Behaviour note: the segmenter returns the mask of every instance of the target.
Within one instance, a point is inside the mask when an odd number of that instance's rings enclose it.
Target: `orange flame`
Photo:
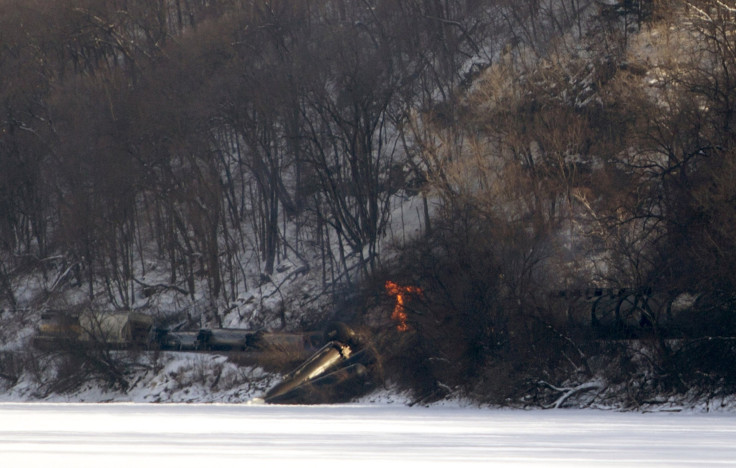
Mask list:
[[[407,316],[404,303],[406,294],[422,294],[421,288],[413,286],[401,286],[391,281],[387,281],[385,284],[385,288],[388,294],[396,297],[396,303],[391,316],[392,319],[398,322],[397,327],[397,331],[404,332],[409,329],[407,322]]]

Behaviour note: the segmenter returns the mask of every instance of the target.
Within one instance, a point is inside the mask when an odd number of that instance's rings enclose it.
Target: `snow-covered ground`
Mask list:
[[[130,467],[317,466],[325,467],[360,466],[455,466],[459,465],[516,466],[736,466],[736,416],[732,413],[624,413],[588,410],[525,411],[480,409],[458,406],[408,407],[404,405],[376,404],[321,406],[278,406],[243,404],[119,404],[1,403],[0,410],[0,465],[30,467]]]

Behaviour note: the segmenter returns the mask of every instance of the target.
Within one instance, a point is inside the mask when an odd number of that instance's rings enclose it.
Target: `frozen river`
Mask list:
[[[0,403],[0,467],[158,467],[299,466],[370,467],[475,465],[484,466],[736,466],[736,414],[665,413],[647,414],[578,410],[523,411],[440,407],[414,408],[392,405],[352,405],[305,407],[250,405],[205,405]]]

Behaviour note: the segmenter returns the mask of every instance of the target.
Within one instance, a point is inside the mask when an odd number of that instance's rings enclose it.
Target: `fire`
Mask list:
[[[408,294],[413,294],[418,295],[422,294],[421,288],[413,286],[401,286],[391,281],[387,281],[385,284],[385,288],[388,294],[396,297],[396,303],[391,316],[392,319],[398,322],[397,327],[397,331],[404,332],[409,329],[407,322],[407,316],[405,308],[405,299]]]

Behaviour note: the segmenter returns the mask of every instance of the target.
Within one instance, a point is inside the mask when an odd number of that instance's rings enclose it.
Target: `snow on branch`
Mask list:
[[[601,389],[604,385],[598,381],[591,381],[576,386],[568,387],[559,387],[551,384],[545,381],[539,381],[538,385],[546,387],[554,391],[562,393],[552,404],[545,406],[545,408],[560,408],[564,402],[574,395],[581,392]]]
[[[736,8],[730,6],[726,4],[720,0],[716,0],[716,3],[730,13],[736,13]]]
[[[709,23],[714,23],[715,21],[712,15],[703,9],[697,6],[690,2],[687,2],[687,4],[695,13],[700,19]],[[730,14],[736,14],[736,8],[729,5],[720,0],[715,0],[714,4],[721,8]]]

